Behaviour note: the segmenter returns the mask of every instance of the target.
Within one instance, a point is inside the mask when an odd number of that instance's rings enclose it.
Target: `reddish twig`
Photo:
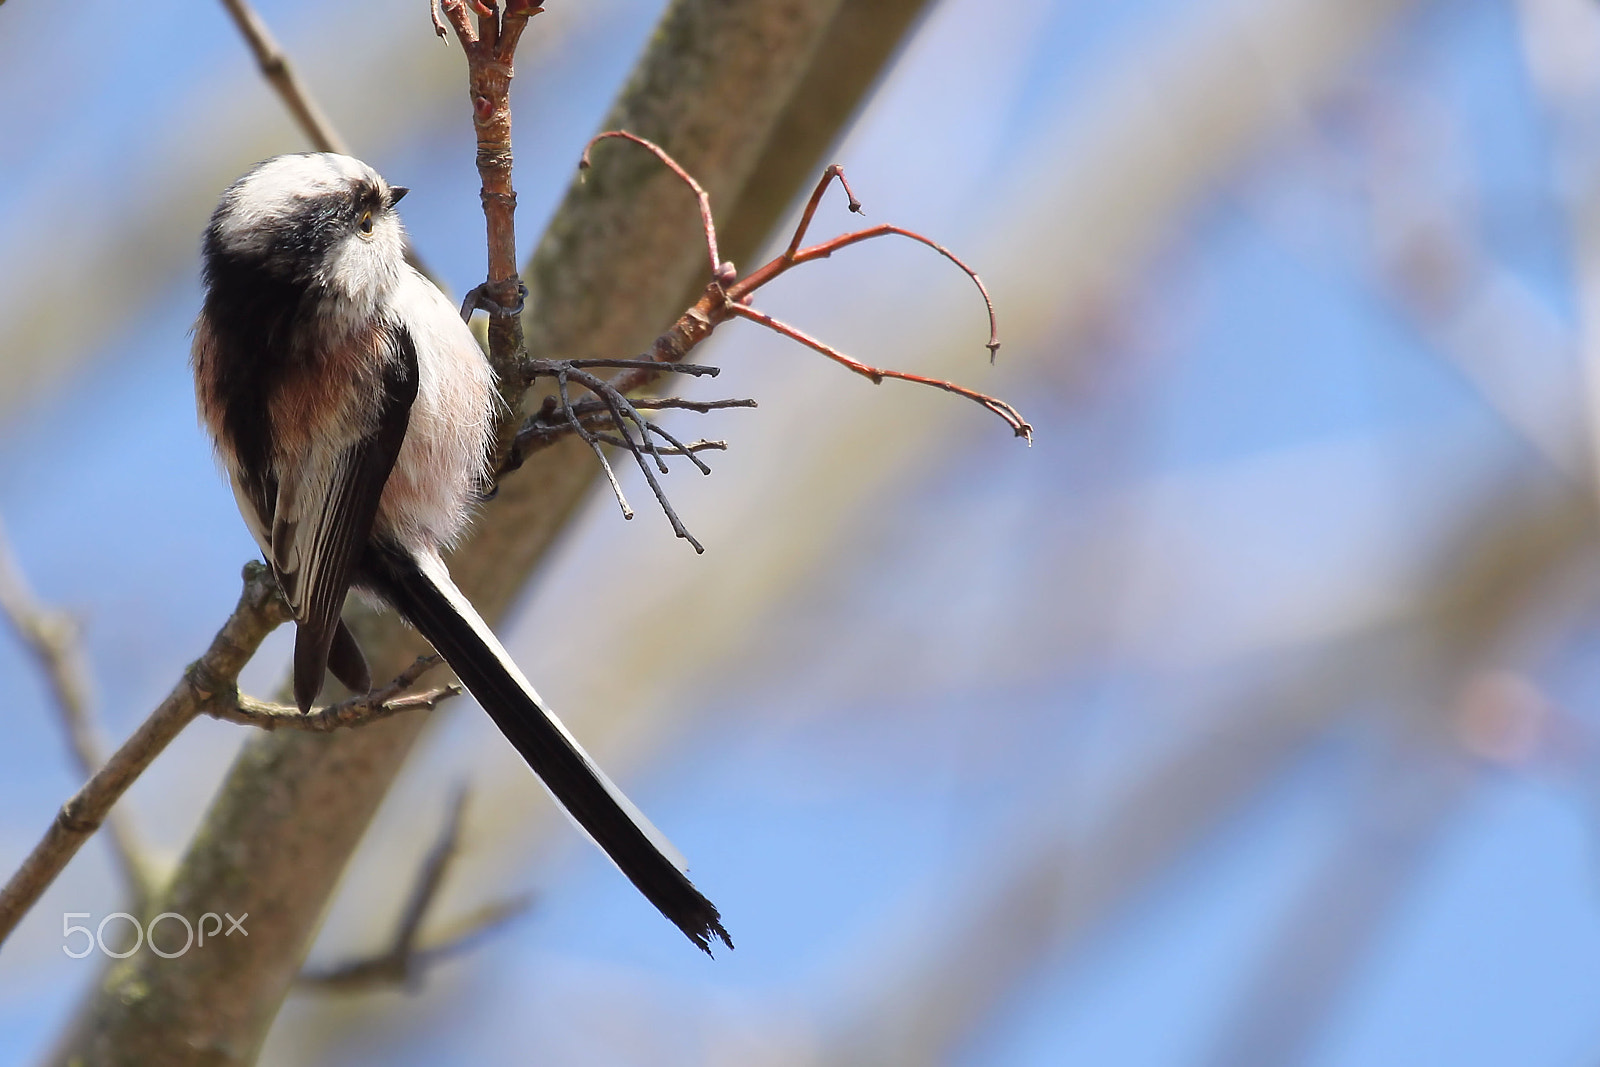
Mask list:
[[[791,247],[784,255],[761,269],[766,270],[777,263],[784,263],[783,269],[772,272],[774,277],[793,266],[826,258],[845,247],[882,236],[901,236],[915,241],[935,250],[963,271],[974,282],[985,304],[990,326],[990,339],[986,343],[992,364],[1000,346],[997,318],[990,294],[978,274],[948,248],[915,231],[888,224],[880,225],[844,234],[797,252]],[[761,277],[759,271],[729,287],[728,296],[737,303],[771,279]]]
[[[855,196],[844,175],[842,166],[838,164],[829,164],[808,200],[800,221],[783,256],[792,262],[817,209],[831,181],[837,179],[846,194],[848,201],[848,210],[857,214],[864,214],[861,203]]]
[[[1032,428],[1012,405],[997,398],[963,387],[949,381],[910,373],[868,366],[845,355],[832,347],[777,319],[747,306],[735,304],[730,307],[734,314],[758,323],[826,356],[876,384],[887,378],[902,380],[935,388],[973,400],[1002,418],[1013,430],[1015,435],[1031,441]]]
[[[722,323],[736,317],[758,322],[851,368],[876,382],[889,377],[934,387],[975,401],[1007,422],[1015,434],[1031,442],[1032,428],[1010,403],[942,379],[870,367],[799,331],[748,306],[756,291],[796,266],[825,258],[848,246],[882,236],[901,236],[926,245],[950,260],[972,279],[984,301],[991,334],[986,344],[992,362],[1000,344],[997,318],[989,292],[977,273],[949,249],[916,231],[885,224],[843,234],[807,248],[801,246],[821,200],[835,179],[847,195],[849,211],[860,214],[863,210],[838,163],[828,166],[811,193],[787,248],[778,257],[740,278],[731,263],[720,261],[708,193],[660,146],[626,131],[609,131],[590,140],[579,166],[587,166],[591,147],[600,140],[611,138],[622,139],[647,149],[694,192],[699,207],[708,254],[712,267],[712,280],[702,298],[656,341],[643,360],[648,364],[676,362]],[[651,369],[639,369],[612,382],[624,394],[642,387],[652,378]]]
[[[516,46],[529,19],[543,9],[527,0],[507,0],[503,12],[498,4],[466,0],[430,0],[430,14],[441,37],[445,21],[454,31],[467,59],[469,90],[477,142],[476,160],[481,182],[480,194],[487,228],[487,277],[483,292],[497,306],[507,309],[520,307],[522,287],[516,263],[515,218],[516,195],[512,179],[511,115],[509,97]],[[523,389],[513,372],[522,357],[524,345],[519,314],[491,314],[489,324],[490,360],[499,375],[502,396],[513,411]]]
[[[683,182],[695,195],[705,235],[712,275],[716,277],[732,270],[731,265],[725,267],[719,254],[709,195],[695,178],[691,175],[666,152],[649,140],[623,130],[605,131],[592,138],[585,147],[579,161],[580,172],[590,168],[590,152],[594,145],[605,139],[622,139],[640,146],[654,154],[659,161]]]
[[[695,453],[722,446],[720,442],[685,444],[640,414],[647,404],[630,402],[629,397],[662,373],[715,374],[715,369],[685,364],[680,361],[720,324],[736,317],[748,319],[803,344],[876,383],[892,378],[936,388],[974,401],[1003,419],[1017,435],[1031,441],[1032,428],[1014,407],[1005,401],[942,379],[870,366],[748,305],[757,290],[796,266],[825,258],[848,246],[883,236],[903,236],[934,249],[961,269],[977,286],[989,317],[991,363],[1000,344],[993,302],[979,275],[949,249],[914,231],[886,224],[848,233],[806,248],[800,247],[824,195],[834,179],[842,186],[852,213],[863,211],[839,164],[828,166],[810,195],[789,244],[781,255],[741,279],[732,263],[721,260],[709,194],[690,173],[659,146],[630,132],[618,130],[600,133],[585,146],[578,166],[587,170],[594,145],[606,139],[624,140],[647,150],[695,195],[712,278],[702,296],[640,358],[573,361],[524,361],[520,378],[555,377],[558,390],[521,427],[504,450],[499,475],[517,468],[529,452],[573,432],[595,452],[625,518],[634,517],[602,446],[621,447],[633,456],[677,535],[703,551],[673,510],[655,474],[668,472],[665,455],[688,456],[704,474],[711,471]],[[695,405],[679,401],[670,405],[701,411],[724,406],[754,406],[752,402],[729,401]],[[596,399],[574,404],[568,382],[587,388]],[[623,370],[609,381],[586,372],[587,367]],[[655,436],[665,442],[665,450],[655,445]]]

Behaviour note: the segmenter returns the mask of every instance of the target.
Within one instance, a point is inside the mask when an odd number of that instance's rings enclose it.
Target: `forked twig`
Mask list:
[[[588,430],[585,424],[574,415],[572,403],[567,388],[567,373],[561,372],[556,375],[561,406],[569,422],[584,441],[591,447],[599,461],[626,520],[632,520],[634,513],[623,494],[620,484],[596,436]],[[608,411],[614,425],[618,424],[615,414]]]
[[[420,656],[386,685],[367,694],[355,696],[335,704],[303,713],[298,708],[257,700],[236,692],[218,692],[202,709],[214,718],[269,730],[281,727],[311,732],[329,732],[336,729],[356,727],[411,710],[433,709],[441,702],[462,692],[462,686],[450,684],[417,693],[406,692],[423,674],[444,662],[436,653]]]
[[[423,860],[406,903],[398,919],[390,946],[379,954],[321,971],[304,972],[296,979],[299,985],[328,991],[349,992],[396,986],[418,988],[430,966],[449,956],[465,950],[508,921],[526,911],[534,901],[531,893],[497,903],[457,922],[457,930],[429,947],[421,944],[421,928],[444,883],[450,865],[459,852],[468,791],[464,785],[456,790],[444,828]]]
[[[645,419],[624,394],[617,391],[607,381],[580,369],[572,368],[558,378],[562,388],[563,404],[570,413],[570,401],[565,394],[565,382],[568,377],[574,378],[605,404],[609,411],[613,427],[629,442],[627,449],[633,456],[676,535],[688,541],[698,553],[704,553],[704,547],[687,529],[670,503],[647,457],[655,460],[655,465],[664,474],[668,469],[653,440],[652,433],[660,436],[670,445],[682,449],[682,444],[664,430]],[[710,474],[710,468],[691,452],[685,452],[703,473]],[[612,485],[620,506],[627,507],[613,474]],[[629,421],[637,426],[639,433],[637,441],[628,430]],[[598,451],[599,446],[593,435],[587,437]]]
[[[984,302],[990,328],[987,346],[992,364],[1000,344],[997,317],[991,297],[980,276],[950,249],[915,231],[888,224],[852,231],[808,247],[801,247],[820,202],[835,179],[847,195],[849,211],[862,214],[862,207],[838,163],[828,166],[809,197],[789,244],[779,256],[741,278],[737,276],[732,264],[720,260],[708,194],[689,173],[658,145],[625,131],[608,131],[593,138],[585,149],[580,167],[589,165],[589,152],[598,141],[615,137],[646,148],[694,193],[699,208],[706,247],[712,266],[712,280],[705,297],[653,346],[651,358],[658,363],[662,355],[680,355],[721,323],[737,316],[755,321],[857,370],[874,381],[892,377],[941,389],[972,400],[1003,418],[1016,434],[1031,442],[1032,428],[1012,405],[995,397],[940,379],[909,373],[872,368],[761,313],[750,313],[749,303],[759,289],[796,266],[825,258],[851,245],[886,236],[904,237],[929,247],[957,266],[974,282]],[[629,381],[633,389],[644,383]]]
[[[712,278],[703,295],[638,359],[524,362],[524,378],[555,377],[559,396],[549,397],[516,433],[498,475],[516,469],[530,452],[574,432],[595,451],[626,519],[633,516],[601,446],[621,447],[633,455],[676,534],[703,551],[675,513],[654,474],[667,472],[664,455],[688,455],[705,474],[710,470],[694,453],[717,446],[709,441],[686,445],[639,414],[650,405],[628,399],[662,373],[715,374],[716,369],[682,363],[685,356],[720,324],[736,317],[751,320],[818,352],[878,384],[887,377],[928,386],[972,400],[1002,418],[1015,434],[1031,442],[1032,427],[1010,403],[947,380],[867,365],[789,325],[749,306],[755,292],[793,267],[825,258],[851,245],[884,236],[902,236],[931,248],[961,269],[976,286],[984,303],[990,328],[987,346],[992,364],[1000,344],[994,302],[978,274],[950,249],[911,229],[885,224],[847,233],[808,247],[801,247],[822,198],[836,179],[845,193],[851,213],[863,210],[838,163],[827,167],[809,197],[787,247],[779,256],[741,279],[732,263],[721,260],[709,193],[662,147],[629,131],[613,130],[594,136],[583,149],[579,171],[589,169],[594,145],[613,138],[644,148],[693,193],[699,214]],[[731,401],[696,404],[674,400],[653,406],[705,411],[718,407],[754,406],[753,402]],[[589,389],[596,401],[574,404],[566,388],[569,380]],[[582,372],[583,367],[623,370],[609,381]],[[651,437],[660,437],[667,447],[659,448]]]

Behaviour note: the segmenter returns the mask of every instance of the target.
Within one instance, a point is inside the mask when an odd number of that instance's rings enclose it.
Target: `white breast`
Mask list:
[[[419,373],[418,394],[412,407],[407,434],[381,500],[375,531],[417,551],[450,545],[461,533],[479,491],[486,485],[488,453],[499,402],[492,371],[476,341],[454,307],[433,284],[409,267],[395,289],[393,307],[406,309],[404,323],[416,347]]]

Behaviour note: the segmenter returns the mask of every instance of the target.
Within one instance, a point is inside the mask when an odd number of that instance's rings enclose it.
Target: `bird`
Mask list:
[[[441,554],[458,540],[489,483],[490,450],[500,402],[491,368],[463,318],[438,288],[405,261],[405,233],[395,207],[408,192],[357,159],[331,152],[278,155],[256,165],[224,190],[202,237],[203,302],[193,332],[191,356],[199,415],[231,484],[240,513],[282,589],[296,625],[292,672],[294,700],[303,713],[312,707],[329,672],[357,694],[371,691],[371,670],[340,612],[351,589],[390,607],[432,644],[564,810],[654,906],[709,956],[713,937],[733,948],[716,907],[688,880],[684,858],[604,774],[545,703],[452,579]]]

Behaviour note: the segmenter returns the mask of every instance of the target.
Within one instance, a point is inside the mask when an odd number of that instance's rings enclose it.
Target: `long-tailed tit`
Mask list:
[[[245,521],[280,582],[297,622],[292,679],[296,703],[307,711],[322,688],[327,670],[357,693],[371,689],[368,665],[340,615],[348,589],[359,588],[389,604],[436,648],[565,810],[657,908],[704,950],[713,936],[732,947],[715,907],[687,880],[683,858],[597,767],[542,701],[489,628],[453,583],[439,553],[459,536],[484,480],[498,401],[490,368],[469,329],[440,291],[404,261],[402,227],[393,207],[406,194],[359,160],[331,153],[275,156],[227,188],[203,236],[205,301],[195,328],[192,358],[200,416],[213,436]]]

